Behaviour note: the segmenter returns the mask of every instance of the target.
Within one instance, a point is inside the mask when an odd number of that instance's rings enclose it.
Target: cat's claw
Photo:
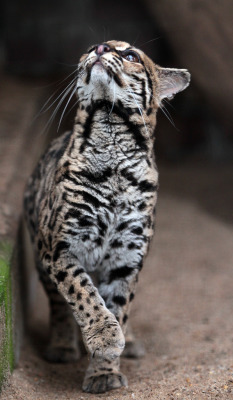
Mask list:
[[[91,393],[103,393],[110,390],[119,388],[123,386],[127,387],[128,385],[127,378],[121,373],[110,373],[108,374],[103,374],[92,376],[85,378],[82,389],[86,392]]]

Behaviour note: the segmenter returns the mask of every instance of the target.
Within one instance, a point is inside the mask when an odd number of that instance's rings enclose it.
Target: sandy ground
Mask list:
[[[40,289],[31,321],[32,332],[31,337],[26,340],[22,350],[21,359],[1,397],[2,400],[62,400],[107,399],[111,400],[148,399],[164,400],[187,399],[233,399],[233,241],[232,218],[233,190],[232,185],[233,171],[227,166],[201,166],[193,167],[183,166],[161,168],[160,185],[161,183],[157,216],[157,230],[150,252],[140,278],[140,282],[131,315],[131,319],[136,335],[145,344],[146,352],[145,358],[138,360],[122,359],[122,370],[128,377],[129,387],[98,395],[82,393],[81,386],[87,361],[84,356],[79,363],[66,365],[50,364],[43,360],[40,353],[45,345],[48,319],[47,304]]]

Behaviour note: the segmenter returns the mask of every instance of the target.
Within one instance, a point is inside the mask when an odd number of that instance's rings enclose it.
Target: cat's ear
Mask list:
[[[179,92],[184,90],[189,84],[191,75],[190,74],[186,69],[182,69],[164,68],[159,67],[157,70],[158,78],[159,79],[158,86],[158,94],[159,102],[161,102],[164,98],[171,99],[173,98],[175,94]]]

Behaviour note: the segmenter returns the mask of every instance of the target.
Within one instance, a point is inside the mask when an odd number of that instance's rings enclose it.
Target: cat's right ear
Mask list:
[[[181,91],[182,91],[189,85],[191,76],[189,72],[185,69],[181,69],[165,68],[158,67],[157,72],[156,70],[158,77],[158,95],[159,103],[161,103],[164,98],[171,99],[175,96],[174,95]]]

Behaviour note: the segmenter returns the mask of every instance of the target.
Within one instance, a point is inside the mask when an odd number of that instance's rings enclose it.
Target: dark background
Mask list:
[[[233,95],[232,78],[233,30],[232,25],[233,3],[229,1],[193,0],[179,1],[165,0],[120,0],[116,1],[102,0],[42,0],[38,1],[24,0],[6,0],[1,2],[0,16],[1,28],[1,63],[5,73],[17,76],[22,79],[45,78],[49,80],[53,92],[53,83],[72,72],[80,56],[89,45],[115,39],[127,41],[141,48],[158,64],[168,67],[188,68],[192,75],[191,86],[166,107],[175,123],[175,128],[165,117],[160,110],[158,119],[156,152],[158,157],[171,162],[182,162],[188,160],[207,160],[215,162],[227,162],[233,158],[232,142],[233,134],[233,116],[232,109]],[[69,113],[65,123],[65,127],[72,125],[73,114]]]

